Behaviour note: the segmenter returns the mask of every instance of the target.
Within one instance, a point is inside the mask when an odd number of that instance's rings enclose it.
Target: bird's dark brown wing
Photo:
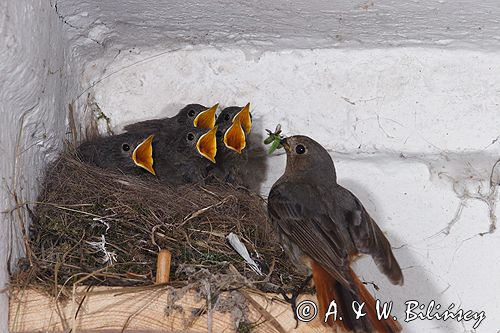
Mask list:
[[[273,225],[298,247],[301,251],[326,269],[333,277],[347,288],[351,288],[348,273],[348,249],[350,240],[346,239],[346,230],[340,230],[338,225],[333,221],[328,213],[328,206],[323,203],[320,194],[315,187],[307,183],[289,183],[285,182],[276,185],[271,189],[268,200],[268,213]]]
[[[389,242],[374,220],[370,216],[357,197],[348,190],[340,186],[338,186],[335,192],[335,197],[338,203],[348,212],[347,217],[347,227],[354,243],[359,252],[371,255],[379,270],[386,275],[393,284],[403,285],[403,277],[402,272],[398,263],[394,256]]]

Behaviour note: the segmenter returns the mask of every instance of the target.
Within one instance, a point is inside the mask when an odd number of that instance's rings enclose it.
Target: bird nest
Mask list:
[[[267,220],[265,201],[259,196],[245,189],[215,182],[207,184],[189,184],[175,187],[160,183],[153,177],[142,178],[105,170],[83,163],[72,153],[65,153],[48,168],[36,205],[32,211],[32,222],[27,248],[27,255],[20,263],[20,268],[11,282],[19,287],[34,285],[46,291],[57,292],[62,285],[67,287],[77,284],[119,286],[141,286],[154,284],[157,255],[160,249],[167,249],[172,253],[170,285],[185,287],[199,276],[213,275],[218,279],[210,279],[210,283],[219,283],[221,291],[243,287],[275,292],[281,288],[288,292],[303,281],[304,276],[298,275],[274,237]],[[229,244],[227,237],[232,232],[245,246],[258,267],[251,267]]]

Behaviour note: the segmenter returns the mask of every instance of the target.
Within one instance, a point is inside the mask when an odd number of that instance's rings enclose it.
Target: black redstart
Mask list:
[[[328,321],[329,326],[341,327],[351,332],[399,332],[401,327],[392,317],[379,321],[376,315],[375,300],[351,268],[351,264],[357,256],[369,253],[380,270],[394,284],[403,285],[403,277],[400,267],[393,254],[388,240],[354,194],[337,184],[335,167],[329,153],[317,142],[306,136],[292,136],[281,141],[287,153],[286,171],[273,185],[268,198],[268,214],[283,247],[298,269],[312,273],[319,305],[319,312],[323,321],[330,302],[336,300],[342,320],[333,321],[331,315]],[[352,306],[353,302],[365,303],[364,311],[367,315],[356,319]]]

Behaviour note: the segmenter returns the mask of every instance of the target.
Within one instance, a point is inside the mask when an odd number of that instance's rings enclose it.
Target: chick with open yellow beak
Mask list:
[[[232,124],[226,131],[224,135],[223,141],[226,147],[240,154],[241,154],[242,150],[246,147],[246,141],[245,132],[242,125],[240,117],[236,117]]]
[[[250,132],[252,125],[252,121],[250,111],[250,102],[246,106],[240,107],[234,106],[223,109],[217,119],[216,123],[219,129],[219,133],[218,136],[220,141],[220,145],[224,146],[231,151],[241,153],[243,149],[247,146],[246,137]]]
[[[116,170],[123,174],[150,177],[155,176],[160,182],[175,185],[203,181],[213,167],[217,152],[217,128],[205,129],[192,127],[182,131],[172,140],[167,140],[164,136],[170,134],[163,131],[151,135],[140,133],[129,133],[99,138],[92,141],[82,143],[77,149],[77,154],[81,161],[106,169]]]
[[[165,140],[162,133],[155,135],[153,148],[154,170],[160,182],[168,183],[173,185],[203,181],[208,175],[208,171],[215,162],[215,157],[217,153],[217,147],[216,136],[217,128],[208,129],[194,128],[185,129],[179,133],[175,140],[171,141]],[[149,166],[147,157],[149,157],[148,144],[152,140],[148,138],[141,146],[136,149],[136,153],[132,155],[134,162],[144,168]]]
[[[252,124],[252,121],[250,111],[250,103],[248,103],[234,116],[233,120],[233,124],[238,117],[246,135],[248,135],[250,132]]]
[[[216,119],[216,112],[218,108],[219,104],[217,103],[208,109],[199,113],[194,119],[193,122],[194,127],[208,129],[213,129],[215,125]]]
[[[183,108],[174,116],[169,118],[151,119],[130,124],[124,127],[125,131],[130,133],[149,134],[162,134],[162,140],[173,141],[179,136],[181,132],[187,129],[196,128],[212,129],[215,125],[216,119],[215,115],[219,104],[216,104],[208,109],[205,105],[195,104],[188,104]]]
[[[153,145],[152,147],[154,135],[150,135],[136,147],[133,151],[132,155],[132,159],[136,165],[146,170],[152,174],[157,175],[153,167],[154,162],[153,157]]]
[[[196,148],[199,153],[204,157],[209,160],[213,163],[217,163],[215,159],[217,152],[217,143],[216,139],[217,127],[214,127],[206,133],[200,136],[196,144]]]
[[[77,154],[83,162],[89,163],[105,169],[114,169],[126,174],[143,174],[145,170],[156,176],[155,168],[153,167],[154,161],[153,142],[154,136],[142,133],[123,133],[123,134],[106,137],[101,137],[94,140],[82,143],[77,149]]]

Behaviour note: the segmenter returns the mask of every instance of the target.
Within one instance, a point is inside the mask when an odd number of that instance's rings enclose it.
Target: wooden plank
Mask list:
[[[230,313],[223,313],[216,311],[207,311],[205,300],[198,297],[194,291],[189,291],[175,303],[181,307],[183,311],[175,310],[167,313],[166,308],[171,294],[164,285],[147,288],[92,287],[89,291],[87,287],[79,287],[75,289],[70,299],[56,301],[52,298],[33,289],[19,290],[12,290],[11,295],[9,319],[9,332],[67,332],[72,328],[72,333],[88,331],[97,332],[119,332],[124,329],[128,332],[152,332],[156,331],[169,332],[210,332],[219,333],[236,331]],[[289,332],[302,333],[308,332],[315,333],[332,332],[315,320],[309,323],[301,323],[295,330],[295,321],[289,305],[283,302],[281,296],[266,294],[265,296],[249,291],[244,291],[249,310],[248,318],[250,322],[259,324],[252,328],[250,332],[263,333]],[[315,301],[314,296],[306,295],[301,298]],[[222,293],[221,298],[231,297],[229,293]]]

